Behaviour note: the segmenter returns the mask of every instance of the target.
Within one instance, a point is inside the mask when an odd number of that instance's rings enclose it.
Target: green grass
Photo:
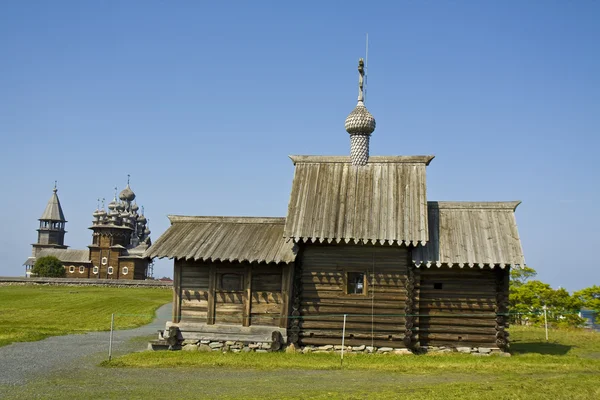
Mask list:
[[[178,385],[178,395],[193,395],[194,390],[202,390],[208,398],[255,398],[274,399],[278,398],[353,399],[463,399],[467,398],[490,399],[600,399],[600,334],[582,330],[550,330],[550,340],[546,343],[543,329],[517,327],[511,329],[512,357],[478,357],[462,354],[425,355],[413,356],[347,354],[340,369],[340,354],[232,353],[211,352],[207,353],[187,352],[142,352],[130,354],[102,364],[107,371],[151,371],[154,375],[169,374],[171,380],[178,376],[183,379]],[[153,386],[150,382],[142,387],[131,387],[128,396],[132,398],[141,397]],[[193,383],[191,376],[203,376],[202,385]],[[229,376],[236,384],[228,386],[222,375]],[[157,383],[153,394],[163,393]],[[289,387],[290,379],[295,383],[295,389]]]
[[[51,336],[109,330],[111,313],[117,313],[115,324],[117,329],[123,329],[137,327],[151,322],[156,309],[172,299],[172,290],[160,288],[122,288],[24,285],[22,286],[0,286],[0,347],[15,342],[36,341]]]

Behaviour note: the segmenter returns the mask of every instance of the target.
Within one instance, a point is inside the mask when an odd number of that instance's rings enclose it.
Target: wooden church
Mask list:
[[[385,352],[397,349],[435,348],[441,346],[469,349],[508,350],[507,316],[509,271],[525,264],[514,213],[519,202],[429,202],[426,195],[426,169],[434,156],[369,156],[369,139],[375,128],[375,120],[363,103],[363,62],[359,62],[359,103],[346,119],[345,127],[351,138],[351,156],[291,156],[295,169],[287,216],[283,218],[217,217],[203,216],[170,216],[171,226],[146,252],[146,256],[174,259],[173,319],[168,322],[163,338],[171,344],[192,344],[214,350],[277,349],[286,344],[305,349],[328,350],[344,342],[348,349]]]

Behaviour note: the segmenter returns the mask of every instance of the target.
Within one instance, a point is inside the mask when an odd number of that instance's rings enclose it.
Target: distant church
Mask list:
[[[108,205],[108,213],[104,208],[104,203],[94,211],[92,225],[89,229],[93,230],[92,243],[84,250],[70,249],[64,244],[66,220],[58,197],[56,185],[44,211],[39,220],[38,237],[37,243],[32,244],[32,256],[25,261],[27,278],[31,276],[33,267],[38,257],[55,256],[60,260],[65,268],[67,278],[126,279],[145,279],[153,274],[151,260],[143,255],[151,244],[148,221],[143,212],[135,202],[136,195],[131,189],[128,182],[126,188],[121,191],[117,201],[116,188],[114,198]]]

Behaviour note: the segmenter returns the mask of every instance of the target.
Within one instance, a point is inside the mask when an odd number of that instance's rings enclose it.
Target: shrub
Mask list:
[[[32,269],[32,273],[39,277],[65,277],[65,269],[59,259],[53,256],[46,256],[37,259]]]

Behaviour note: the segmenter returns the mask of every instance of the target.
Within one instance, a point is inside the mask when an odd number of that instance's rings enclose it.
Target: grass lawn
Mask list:
[[[202,376],[202,384],[186,380],[178,384],[178,395],[192,395],[198,389],[208,397],[223,398],[361,398],[462,399],[467,398],[490,399],[600,399],[600,334],[581,330],[551,330],[549,343],[545,341],[542,328],[511,328],[513,357],[478,357],[460,354],[407,356],[347,354],[341,369],[338,354],[239,353],[147,352],[132,353],[103,364],[111,370],[132,371],[148,370],[153,374],[185,377]],[[129,394],[142,396],[143,391],[148,390],[148,386],[134,390]],[[220,378],[223,374],[230,377],[230,384]],[[161,393],[161,388],[155,387],[156,393]]]
[[[25,285],[0,286],[0,347],[14,342],[37,341],[50,336],[109,330],[111,314],[116,312],[115,323],[117,329],[133,328],[152,322],[155,310],[172,299],[172,291],[167,288],[128,288]]]

